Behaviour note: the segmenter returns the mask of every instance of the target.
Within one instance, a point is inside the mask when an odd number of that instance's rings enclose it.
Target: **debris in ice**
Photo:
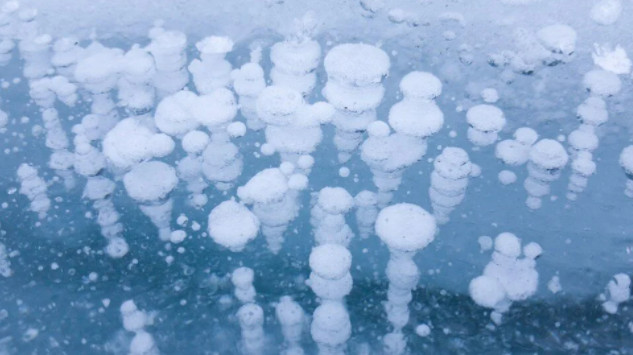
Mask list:
[[[203,39],[196,43],[196,47],[200,53],[200,59],[193,59],[188,66],[189,72],[191,72],[194,84],[199,94],[203,95],[210,93],[214,90],[223,87],[228,87],[231,83],[231,79],[232,65],[225,59],[225,55],[233,50],[233,42],[229,37],[211,36]]]
[[[503,113],[498,107],[488,104],[479,104],[468,109],[466,116],[469,127],[467,132],[468,138],[472,143],[478,146],[487,146],[495,143],[498,138],[498,132],[502,130],[506,123],[505,117]]]
[[[351,229],[346,223],[345,218],[345,214],[349,212],[354,205],[354,199],[344,188],[338,187],[326,187],[320,190],[316,198],[316,202],[311,210],[311,215],[310,222],[313,228],[315,241],[317,245],[332,243],[341,245],[347,247],[354,235]]]
[[[531,209],[539,209],[541,206],[542,198],[550,193],[550,184],[561,176],[561,170],[565,167],[569,159],[569,156],[563,147],[558,141],[550,139],[542,139],[530,148],[529,161],[527,165],[528,176],[523,184],[528,194],[526,205]]]
[[[384,97],[384,88],[381,83],[382,79],[388,74],[390,63],[389,56],[381,49],[370,45],[359,43],[348,43],[335,46],[329,51],[324,60],[324,65],[328,80],[323,90],[323,96],[337,109],[333,121],[336,128],[334,142],[339,152],[338,158],[341,163],[347,162],[362,140],[362,136],[369,124],[376,120],[376,109]]]
[[[375,224],[375,230],[377,235],[388,247],[390,251],[390,257],[387,267],[386,273],[389,280],[389,288],[385,305],[387,317],[393,328],[391,332],[383,338],[383,345],[386,353],[399,354],[405,352],[406,343],[401,329],[409,322],[409,312],[408,305],[412,298],[412,290],[417,286],[420,273],[413,259],[416,252],[423,249],[433,241],[437,230],[435,218],[419,206],[406,203],[400,203],[384,208],[380,211]]]
[[[622,273],[614,275],[612,280],[610,280],[606,287],[605,293],[600,296],[604,299],[602,306],[605,312],[612,314],[616,314],[620,304],[629,300],[631,296],[630,286],[631,288],[631,279],[629,275]]]
[[[47,213],[51,206],[51,202],[47,195],[47,184],[42,178],[38,176],[38,170],[31,165],[26,163],[22,163],[17,170],[17,176],[20,183],[20,187],[19,192],[29,198],[31,211],[37,213],[39,218],[42,219],[46,217]]]
[[[211,238],[217,243],[225,247],[234,252],[242,251],[247,244],[256,237],[259,231],[260,221],[256,215],[243,205],[233,200],[229,200],[221,203],[212,209],[208,218],[208,231]]]
[[[165,163],[157,161],[142,162],[136,166],[123,177],[124,186],[129,196],[140,204],[141,211],[147,216],[159,230],[159,238],[163,241],[169,241],[171,234],[170,223],[173,201],[169,195],[176,186],[178,182],[175,169]]]
[[[431,185],[429,189],[429,194],[435,219],[438,224],[443,224],[447,223],[449,219],[449,215],[463,200],[468,183],[468,179],[471,174],[472,168],[468,155],[463,149],[454,147],[447,147],[434,159],[434,168],[431,174]]]
[[[594,44],[594,52],[592,53],[593,63],[604,70],[617,74],[629,74],[631,71],[632,62],[628,57],[626,52],[619,44],[612,50],[606,45],[602,45]]]
[[[507,312],[513,302],[526,300],[536,292],[538,285],[538,273],[535,269],[537,259],[543,251],[537,243],[529,243],[521,249],[521,240],[512,233],[503,232],[497,236],[494,243],[495,250],[492,255],[492,259],[486,266],[482,275],[475,278],[470,282],[469,293],[474,302],[480,306],[493,309],[490,317],[496,325],[501,323],[503,313]]]
[[[622,5],[621,0],[601,0],[594,4],[590,11],[590,18],[598,24],[607,26],[615,23],[619,18],[621,14],[622,10]]]

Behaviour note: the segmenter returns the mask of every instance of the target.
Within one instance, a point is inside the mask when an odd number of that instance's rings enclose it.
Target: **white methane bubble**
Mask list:
[[[472,165],[469,159],[467,152],[460,148],[454,147],[447,147],[434,159],[434,168],[431,174],[431,185],[429,189],[429,194],[435,219],[438,224],[444,224],[448,222],[450,213],[463,201],[470,176],[472,172]]]
[[[234,89],[239,98],[239,108],[241,113],[246,119],[246,124],[249,129],[254,130],[259,130],[265,127],[265,123],[260,120],[257,114],[256,104],[258,96],[266,86],[266,82],[264,76],[264,71],[259,63],[259,59],[257,53],[262,51],[260,47],[251,51],[251,61],[243,65],[238,69],[233,70],[231,74]]]
[[[485,267],[482,275],[471,280],[469,287],[470,296],[477,305],[493,310],[490,315],[492,321],[498,325],[502,322],[503,313],[508,311],[513,302],[523,301],[530,297],[537,291],[539,275],[535,268],[537,259],[542,253],[542,249],[539,244],[532,242],[521,247],[521,240],[513,234],[505,232],[498,235],[495,239],[491,260]]]
[[[324,60],[324,66],[328,79],[323,91],[323,95],[336,110],[332,121],[335,127],[335,133],[334,142],[338,150],[338,159],[341,164],[348,161],[363,139],[363,133],[372,122],[376,121],[376,109],[383,99],[385,90],[382,84],[382,79],[388,74],[390,66],[389,56],[380,48],[362,43],[347,43],[335,46],[327,54]]]
[[[265,341],[264,324],[264,313],[262,307],[254,303],[247,303],[242,305],[237,312],[237,316],[240,325],[242,340],[240,346],[243,354],[250,355],[254,355],[263,354],[263,350]]]
[[[171,234],[171,229],[170,224],[173,205],[173,200],[170,196],[170,194],[177,184],[178,180],[175,169],[164,162],[156,161],[150,161],[141,163],[137,165],[123,177],[123,182],[128,195],[139,204],[141,210],[152,222],[158,229],[158,235],[161,241],[169,241]]]
[[[149,32],[149,37],[151,41],[148,48],[154,59],[156,67],[156,72],[153,81],[159,97],[164,97],[177,92],[183,88],[189,80],[189,75],[186,68],[187,58],[186,52],[187,40],[186,36],[183,32],[165,30],[159,22]]]
[[[558,141],[550,139],[542,139],[531,147],[527,166],[528,176],[524,182],[524,187],[528,194],[526,205],[531,209],[535,210],[541,207],[543,197],[550,194],[550,184],[555,181],[560,177],[562,169],[566,166],[569,159],[569,156],[563,147]]]
[[[87,182],[82,196],[92,201],[94,209],[97,211],[97,223],[100,227],[102,236],[106,239],[108,243],[105,250],[108,255],[113,258],[120,258],[126,255],[129,251],[129,247],[126,241],[123,237],[123,225],[119,222],[120,218],[120,214],[117,210],[112,200],[112,196],[117,185],[111,180],[103,176],[97,176],[93,175],[86,175]]]
[[[403,100],[392,106],[390,110],[388,119],[389,125],[381,121],[372,122],[367,128],[368,137],[361,146],[361,159],[368,164],[371,170],[374,183],[378,189],[378,202],[381,207],[388,205],[392,198],[393,192],[400,186],[405,169],[420,161],[427,151],[427,138],[441,130],[444,122],[443,113],[433,100],[441,94],[442,86],[440,80],[431,73],[414,71],[404,76],[400,83],[400,90],[403,95]],[[394,129],[395,133],[389,134],[389,126]]]
[[[144,329],[145,327],[153,323],[153,316],[142,310],[139,310],[133,300],[130,299],[123,302],[120,307],[120,311],[124,327],[125,330],[134,334],[129,346],[129,355],[156,355],[161,354],[152,335]]]
[[[354,197],[354,201],[356,208],[355,214],[360,238],[365,239],[373,234],[375,221],[378,214],[378,199],[376,193],[368,190],[363,190]]]
[[[621,303],[629,301],[631,297],[631,280],[630,276],[624,273],[620,273],[613,276],[613,277],[608,283],[603,294],[599,296],[603,300],[602,307],[604,311],[610,314],[616,314]]]
[[[233,200],[229,200],[221,203],[212,209],[208,217],[208,228],[209,236],[218,244],[234,252],[239,252],[243,250],[249,242],[255,239],[259,231],[260,225],[260,221],[257,216],[250,211],[247,207]]]
[[[344,188],[338,187],[324,187],[316,196],[316,202],[311,210],[310,221],[313,231],[316,244],[318,245],[330,243],[338,244],[347,247],[354,235],[350,227],[346,223],[345,216],[351,209],[354,205],[354,199]]]
[[[598,0],[592,7],[590,11],[590,18],[596,23],[600,25],[606,26],[613,25],[619,18],[621,14],[622,10],[622,4],[621,0]]]
[[[390,354],[401,354],[406,352],[407,345],[402,330],[408,323],[410,317],[409,304],[412,299],[412,292],[418,284],[420,273],[417,266],[413,260],[414,254],[423,249],[434,240],[437,229],[435,218],[429,213],[417,205],[406,203],[400,203],[383,208],[379,213],[375,225],[376,234],[389,248],[390,256],[386,272],[389,283],[389,288],[387,294],[387,301],[384,305],[387,317],[391,325],[391,332],[383,337],[384,352]]]
[[[38,170],[33,166],[26,163],[22,163],[17,170],[17,176],[20,183],[20,187],[19,192],[27,197],[30,202],[30,210],[38,214],[39,219],[44,219],[47,215],[47,213],[51,206],[51,201],[47,194],[48,185],[38,174]]]
[[[330,121],[334,113],[333,107],[325,102],[318,102],[310,105],[306,103],[299,92],[284,86],[269,86],[262,91],[258,97],[256,106],[259,119],[266,124],[265,132],[266,144],[274,151],[279,153],[282,162],[289,162],[297,166],[300,158],[304,155],[308,155],[314,152],[321,141],[323,137],[321,125]]]
[[[469,127],[467,131],[467,135],[472,144],[481,147],[487,146],[495,143],[498,138],[498,133],[502,130],[506,123],[506,119],[501,109],[496,106],[488,104],[480,104],[472,107],[466,112],[466,117]]]
[[[319,349],[319,354],[346,354],[347,341],[351,335],[351,323],[348,311],[345,306],[345,297],[351,292],[353,281],[350,271],[352,260],[352,256],[345,246],[337,244],[322,244],[312,249],[309,259],[311,273],[307,283],[320,300],[321,304],[314,310],[311,326],[311,334]]]
[[[303,18],[295,19],[295,26],[294,33],[290,34],[284,41],[278,42],[273,45],[270,50],[270,58],[273,65],[270,72],[270,76],[274,86],[284,86],[296,91],[305,96],[309,94],[314,89],[316,82],[316,75],[315,71],[320,62],[321,56],[321,47],[318,42],[311,38],[316,29],[316,22],[311,13],[307,13]]]
[[[232,65],[225,58],[226,54],[232,51],[234,43],[229,37],[211,36],[203,39],[196,43],[196,47],[200,53],[200,59],[193,59],[189,65],[188,68],[198,93],[202,95],[209,94],[214,90],[223,87],[227,87],[231,85],[232,77],[231,79]]]
[[[303,330],[306,324],[307,320],[306,314],[301,306],[289,296],[282,296],[279,301],[275,306],[275,311],[276,317],[281,327],[281,331],[284,339],[284,349],[282,352],[283,355],[301,355],[305,353],[301,345]]]
[[[204,192],[208,185],[202,172],[203,160],[201,154],[208,145],[210,140],[209,136],[205,132],[198,130],[193,130],[185,134],[181,142],[183,149],[187,154],[186,156],[177,162],[177,170],[179,178],[185,182],[187,191],[190,193],[188,201],[191,205],[197,208],[201,208],[207,203],[208,198]]]

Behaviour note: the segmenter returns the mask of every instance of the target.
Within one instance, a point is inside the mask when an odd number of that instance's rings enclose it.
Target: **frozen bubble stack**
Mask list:
[[[270,57],[273,64],[270,74],[274,86],[284,86],[296,91],[305,96],[309,94],[313,89],[316,83],[316,75],[315,71],[320,62],[321,56],[321,48],[318,42],[310,38],[316,28],[316,21],[308,14],[300,19],[295,19],[296,31],[285,40],[277,43],[272,46],[270,52]]]
[[[620,273],[613,276],[613,279],[608,282],[604,293],[600,297],[603,301],[602,306],[604,311],[610,314],[616,314],[621,303],[626,302],[631,299],[631,280],[630,276],[624,273]]]
[[[369,136],[361,146],[361,158],[370,166],[374,183],[378,188],[378,199],[379,205],[384,207],[391,201],[393,192],[400,186],[405,169],[422,159],[427,150],[427,138],[441,129],[444,121],[442,112],[433,100],[441,93],[441,82],[434,75],[424,72],[411,72],[400,81],[400,90],[403,94],[403,100],[397,103],[390,109],[388,121],[395,133],[389,135],[389,126],[381,121],[372,122],[368,128]]]
[[[368,238],[372,233],[373,235],[375,221],[378,214],[378,209],[377,205],[378,201],[376,193],[367,190],[363,190],[354,197],[354,201],[356,208],[355,214],[360,237],[364,239]]]
[[[150,30],[149,35],[151,42],[149,45],[149,50],[154,59],[156,67],[156,71],[153,82],[158,94],[161,98],[174,93],[182,89],[190,79],[186,68],[187,58],[186,54],[187,38],[182,32],[174,31],[167,31],[159,26],[155,26]]]
[[[467,111],[466,116],[469,127],[467,131],[468,139],[475,145],[479,147],[484,147],[495,143],[498,138],[498,133],[502,130],[506,123],[505,117],[502,111],[496,106],[488,104],[480,104],[472,107]]]
[[[265,127],[265,123],[261,122],[257,115],[256,104],[258,96],[266,86],[266,82],[264,76],[264,72],[259,62],[259,56],[261,56],[261,48],[251,51],[251,61],[243,65],[238,69],[234,70],[231,74],[233,82],[233,87],[239,98],[240,113],[246,118],[246,124],[249,129],[254,130],[259,130]]]
[[[287,87],[281,86],[269,86],[263,90],[257,100],[257,113],[260,120],[266,124],[265,134],[268,151],[263,147],[262,152],[266,153],[279,152],[282,162],[289,162],[297,166],[301,157],[310,154],[315,151],[322,138],[321,124],[329,122],[334,112],[332,106],[325,102],[320,102],[310,105],[305,103],[300,93]]]
[[[338,158],[341,163],[347,162],[362,140],[364,132],[370,124],[376,120],[376,110],[383,98],[385,89],[382,85],[382,80],[388,73],[390,65],[389,56],[381,49],[370,45],[359,43],[348,43],[335,46],[329,51],[324,60],[324,65],[328,80],[323,90],[323,95],[336,110],[333,120],[336,129],[334,141],[339,153]]]
[[[192,60],[188,67],[189,71],[192,75],[193,81],[198,92],[201,95],[208,94],[218,88],[230,86],[231,82],[232,65],[225,59],[225,55],[233,50],[233,42],[229,37],[213,36],[209,36],[196,43],[196,47],[200,53],[200,59],[196,59]]]
[[[127,109],[127,111],[133,115],[141,115],[149,113],[154,106],[155,96],[155,89],[152,81],[155,75],[156,71],[155,63],[153,58],[147,49],[134,45],[131,49],[124,54],[121,60],[120,69],[120,76],[117,84],[118,88],[118,99],[119,105]]]
[[[177,185],[178,179],[174,168],[162,162],[156,161],[142,162],[136,166],[123,177],[124,186],[129,196],[140,204],[140,209],[152,222],[157,227],[160,240],[167,241],[171,238],[171,230],[170,223],[173,204],[173,199],[169,196],[171,192]]]
[[[146,326],[152,323],[151,317],[144,311],[138,309],[133,300],[126,300],[120,307],[120,311],[123,321],[124,329],[135,334],[129,346],[129,355],[157,355],[160,353],[152,335],[145,330]]]
[[[529,127],[521,127],[516,130],[513,135],[513,139],[508,139],[498,142],[495,148],[495,156],[503,162],[508,168],[521,166],[529,160],[529,153],[532,146],[538,139],[538,133]],[[506,185],[515,182],[517,178],[516,174],[512,170],[504,169],[499,174],[499,179],[502,184]]]
[[[237,315],[241,329],[242,340],[240,345],[242,352],[247,355],[251,355],[264,354],[263,350],[265,341],[265,335],[263,327],[264,323],[264,313],[262,308],[258,305],[254,303],[246,303],[239,308]]]
[[[531,209],[540,209],[542,202],[542,198],[550,193],[550,184],[561,176],[561,170],[565,167],[569,159],[568,154],[560,143],[551,139],[542,139],[530,148],[528,165],[527,163],[528,176],[524,182],[524,187],[528,194],[526,205]]]
[[[120,258],[126,255],[129,251],[129,247],[126,241],[123,237],[123,225],[119,222],[120,216],[114,205],[111,197],[116,187],[115,183],[111,180],[103,176],[88,175],[86,185],[84,189],[83,196],[93,202],[93,206],[97,213],[97,222],[101,229],[101,233],[108,243],[105,249],[107,255],[113,258]]]
[[[190,193],[188,202],[193,206],[197,208],[202,208],[207,203],[208,198],[204,192],[208,185],[202,172],[203,161],[201,154],[208,145],[210,140],[209,136],[205,132],[198,130],[188,131],[182,139],[182,146],[187,155],[177,162],[177,170],[179,178],[186,182],[188,192]]]
[[[444,224],[448,222],[450,213],[463,201],[468,184],[468,180],[472,170],[472,166],[467,153],[463,149],[454,147],[446,147],[439,156],[434,159],[434,168],[431,174],[431,185],[429,189],[429,194],[435,219],[438,224]]]
[[[346,349],[346,343],[351,335],[351,323],[348,312],[345,306],[345,297],[351,292],[353,281],[350,271],[352,260],[351,253],[344,246],[337,244],[323,244],[313,248],[309,258],[309,263],[311,270],[310,277],[307,282],[313,291],[320,300],[321,304],[314,310],[311,326],[311,334],[319,349],[319,354],[344,354]]]
[[[29,198],[31,211],[37,213],[39,218],[42,219],[46,217],[47,213],[51,206],[51,202],[47,195],[47,184],[42,178],[38,176],[38,172],[36,168],[26,163],[22,163],[17,170],[17,176],[20,183],[20,187],[19,192]]]
[[[274,253],[278,253],[283,243],[285,232],[289,223],[297,216],[300,205],[298,198],[299,192],[307,187],[307,177],[301,174],[293,173],[294,167],[290,163],[285,163],[279,168],[264,169],[251,178],[245,185],[238,188],[237,195],[243,203],[253,205],[253,212],[261,221],[262,232],[266,239],[270,250]]]
[[[389,247],[390,256],[386,272],[389,284],[385,306],[387,317],[392,327],[392,331],[383,337],[384,352],[390,354],[401,354],[406,352],[406,340],[401,330],[409,323],[409,304],[412,299],[412,290],[417,287],[420,274],[417,266],[413,260],[413,256],[433,241],[437,230],[435,218],[425,210],[415,204],[401,203],[381,209],[375,224],[376,235]]]
[[[284,349],[282,352],[283,355],[300,355],[304,354],[301,344],[303,329],[307,320],[305,313],[301,306],[289,296],[282,296],[275,307],[275,314],[280,324],[282,333],[284,340]]]
[[[351,209],[354,205],[354,199],[344,188],[338,187],[325,187],[318,192],[316,202],[311,211],[311,224],[313,228],[315,241],[317,245],[332,243],[341,245],[347,247],[354,235],[351,229],[346,223],[345,216]]]
[[[529,243],[521,248],[521,240],[513,234],[505,232],[500,234],[495,238],[492,258],[485,268],[483,274],[472,280],[469,285],[469,293],[474,302],[480,306],[492,309],[491,318],[496,325],[501,323],[503,313],[507,312],[513,302],[522,301],[533,295],[537,291],[539,275],[535,268],[537,259],[542,253],[542,248],[536,242]]]

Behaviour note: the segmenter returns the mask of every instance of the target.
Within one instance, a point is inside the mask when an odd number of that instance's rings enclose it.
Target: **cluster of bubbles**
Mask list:
[[[270,48],[272,86],[266,83],[260,46],[251,49],[250,61],[235,70],[226,57],[235,45],[229,37],[209,36],[194,44],[200,57],[187,63],[187,37],[182,32],[165,30],[159,22],[149,32],[148,46],[133,45],[128,51],[107,47],[95,40],[84,48],[71,37],[58,39],[38,32],[36,13],[10,0],[0,11],[0,66],[9,63],[16,40],[32,100],[40,109],[49,157],[48,166],[68,191],[85,180],[83,197],[92,202],[108,256],[121,259],[130,249],[123,235],[124,228],[112,197],[120,186],[156,227],[160,242],[179,244],[188,237],[184,230],[172,228],[174,192],[183,181],[190,206],[206,212],[210,188],[227,197],[209,210],[206,230],[213,241],[230,252],[239,253],[262,232],[271,254],[281,251],[289,224],[298,216],[325,125],[332,124],[339,163],[344,163],[357,153],[371,171],[376,191],[363,190],[354,196],[343,187],[325,187],[312,195],[310,218],[315,245],[309,256],[310,275],[306,283],[319,300],[310,322],[310,333],[321,354],[344,354],[353,329],[345,299],[353,288],[352,255],[348,248],[355,235],[345,220],[354,212],[361,239],[376,234],[390,252],[386,273],[389,284],[384,309],[391,329],[382,339],[385,353],[402,354],[408,350],[403,330],[410,322],[409,305],[421,274],[413,258],[434,240],[439,226],[449,222],[449,215],[464,200],[469,180],[482,172],[462,147],[444,147],[434,159],[429,190],[431,213],[412,203],[391,203],[407,169],[421,161],[427,153],[428,140],[444,127],[444,114],[435,100],[442,94],[442,81],[430,72],[413,71],[403,76],[398,86],[403,98],[391,107],[386,120],[379,120],[377,110],[385,94],[383,79],[389,74],[390,58],[380,47],[362,43],[335,44],[322,59],[327,79],[322,94],[326,101],[310,102],[322,56],[322,46],[315,40],[316,22],[310,15],[296,21],[294,32]],[[497,105],[498,95],[494,89],[483,90],[484,103],[469,107],[464,117],[473,149],[485,151],[494,145],[494,155],[505,164],[497,178],[505,185],[518,180],[512,169],[527,164],[527,174],[524,184],[529,209],[538,209],[570,159],[572,171],[566,197],[575,201],[597,168],[591,154],[599,145],[597,130],[608,118],[605,99],[620,92],[619,75],[631,71],[621,47],[611,50],[599,47],[594,56],[595,68],[585,74],[583,81],[589,97],[577,107],[580,126],[569,135],[567,149],[558,140],[542,138],[530,127],[517,128],[511,139],[499,140],[508,119]],[[513,303],[525,300],[538,290],[536,260],[543,251],[537,243],[524,244],[512,233],[502,233],[493,240],[480,238],[480,245],[495,249],[482,275],[471,281],[469,291],[474,303],[492,310],[491,318],[497,325]],[[576,32],[568,26],[558,24],[541,28],[537,33],[517,32],[522,50],[493,55],[492,63],[526,74],[541,66],[569,62],[575,53]],[[230,275],[240,307],[236,314],[242,334],[241,351],[248,354],[261,354],[265,349],[264,308],[257,303],[253,269],[241,266]],[[274,307],[283,333],[285,354],[302,354],[302,333],[310,319],[298,303],[286,294]],[[138,309],[131,299],[119,307],[125,330],[134,333],[129,354],[158,354],[157,344],[145,328],[152,325],[152,315]],[[245,165],[237,141],[249,132],[262,130],[266,141],[260,147],[261,155],[279,155],[279,164],[258,171],[241,186],[235,187]],[[31,211],[44,221],[51,206],[47,183],[32,164],[22,163],[16,172],[20,185],[19,192],[29,198]],[[630,277],[619,273],[608,285],[602,303],[606,312],[615,313],[619,304],[630,298]],[[57,104],[73,107],[81,97],[91,102],[90,112],[72,127],[72,140],[62,126]],[[633,198],[633,145],[624,149],[619,160],[628,177],[626,195]],[[604,0],[591,11],[596,22],[609,23],[613,0]],[[0,275],[7,277],[12,274],[5,245],[0,244]],[[179,146],[185,154],[174,167],[160,159],[173,154]],[[394,10],[389,17],[400,22],[416,22]],[[8,115],[0,110],[0,130],[8,124]],[[430,328],[424,325],[415,329],[418,334],[429,334]],[[195,91],[188,88],[190,74]]]

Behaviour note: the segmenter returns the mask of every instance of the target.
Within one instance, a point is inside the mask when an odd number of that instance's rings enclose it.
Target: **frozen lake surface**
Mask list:
[[[126,1],[0,1],[0,354],[253,354],[554,353],[633,354],[630,271],[633,260],[633,182],[631,42],[633,5],[629,0],[570,1],[492,0],[476,1],[298,1]]]

